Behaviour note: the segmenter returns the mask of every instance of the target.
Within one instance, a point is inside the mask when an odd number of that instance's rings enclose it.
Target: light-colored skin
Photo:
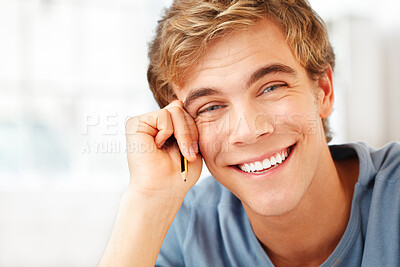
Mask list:
[[[137,117],[133,117],[128,120],[126,126],[126,137],[128,162],[130,173],[130,183],[122,198],[112,234],[99,266],[136,266],[141,267],[154,266],[159,251],[166,234],[188,191],[197,181],[200,175],[202,166],[202,160],[199,154],[197,145],[198,137],[197,129],[193,120],[182,108],[182,102],[174,101],[165,108],[146,114]],[[182,178],[179,149],[188,160],[190,171],[185,183]],[[178,146],[172,142],[169,146],[165,143],[172,134],[176,137]]]
[[[276,266],[315,266],[321,264],[334,250],[345,230],[349,217],[353,189],[358,173],[358,160],[333,162],[325,139],[321,118],[329,117],[333,107],[332,69],[328,66],[325,74],[316,81],[311,80],[306,71],[296,60],[285,40],[284,32],[270,20],[264,20],[249,28],[226,36],[213,44],[197,65],[193,66],[183,85],[174,88],[179,100],[184,102],[184,110],[180,101],[173,102],[166,109],[172,116],[172,128],[182,151],[187,151],[187,145],[198,138],[201,154],[213,176],[241,200],[248,216],[255,234]],[[138,154],[128,154],[131,177],[131,185],[126,193],[142,204],[143,212],[159,223],[147,224],[145,218],[133,225],[129,220],[141,214],[132,210],[121,208],[114,231],[103,260],[116,258],[129,265],[129,260],[134,260],[140,266],[153,266],[162,241],[186,193],[198,178],[201,167],[200,155],[189,159],[189,181],[186,185],[179,178],[177,147],[168,152],[160,150],[156,153]],[[279,167],[260,175],[247,174],[238,170],[235,165],[272,155],[290,146],[294,148],[289,158]],[[158,136],[160,128],[152,120],[164,111],[157,111],[143,120],[155,128],[150,131],[144,131],[131,140],[128,134],[128,142],[162,143],[171,132]],[[260,76],[249,82],[250,77],[259,69],[276,65],[293,71],[289,72],[277,71]],[[188,102],[188,95],[208,87],[208,93]],[[161,164],[170,170],[161,177],[156,169]],[[150,241],[143,236],[143,231],[157,236]],[[115,253],[126,248],[130,251],[116,257]],[[139,252],[144,260],[139,263],[136,258]],[[156,205],[147,207],[144,201],[150,201]],[[145,246],[153,248],[152,253],[146,253]],[[127,205],[138,206],[127,200],[122,200]],[[191,129],[189,134],[182,130],[185,126]],[[128,232],[133,238],[124,237],[124,232]],[[134,128],[128,122],[127,131]],[[179,118],[186,123],[177,123]],[[122,247],[118,242],[128,245]]]

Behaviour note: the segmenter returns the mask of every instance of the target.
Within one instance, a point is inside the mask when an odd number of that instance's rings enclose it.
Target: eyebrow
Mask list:
[[[253,73],[250,77],[246,85],[248,89],[249,87],[260,79],[269,74],[275,73],[279,73],[286,74],[295,78],[297,77],[297,72],[292,68],[288,66],[281,64],[271,64],[273,65],[268,65],[260,68]]]
[[[246,84],[246,88],[249,88],[253,84],[265,76],[269,74],[275,73],[279,73],[286,74],[295,78],[297,77],[297,72],[292,68],[288,66],[281,64],[271,64],[266,66],[265,66],[258,69],[252,73]],[[195,89],[190,92],[189,93],[183,104],[183,106],[185,109],[195,100],[201,97],[212,95],[220,95],[223,93],[215,88],[209,87],[204,87]]]
[[[196,89],[189,93],[188,97],[185,100],[183,104],[183,107],[186,109],[194,100],[199,98],[202,97],[212,95],[220,95],[222,94],[220,91],[213,88],[203,87],[205,88],[202,88]]]

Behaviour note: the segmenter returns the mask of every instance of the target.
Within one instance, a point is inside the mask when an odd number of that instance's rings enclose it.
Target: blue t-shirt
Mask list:
[[[358,156],[360,167],[359,177],[354,190],[350,217],[346,230],[339,243],[331,255],[321,266],[400,266],[400,143],[391,143],[378,150],[373,149],[362,143],[329,146],[333,157],[338,160]],[[192,266],[196,267],[243,266],[274,266],[253,232],[247,215],[240,201],[229,191],[213,178],[209,177],[201,181],[190,190],[166,236],[157,260],[156,266]]]

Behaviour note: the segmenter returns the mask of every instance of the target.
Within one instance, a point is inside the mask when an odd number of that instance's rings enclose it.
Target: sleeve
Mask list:
[[[178,241],[177,234],[172,224],[165,238],[158,256],[155,266],[158,267],[165,267],[169,266],[174,267],[184,266],[184,262],[182,250],[182,244]]]

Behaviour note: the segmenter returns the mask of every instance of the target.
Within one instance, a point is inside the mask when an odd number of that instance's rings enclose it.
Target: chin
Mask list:
[[[281,216],[289,213],[295,209],[299,203],[301,198],[300,196],[296,196],[288,197],[287,194],[266,193],[266,195],[258,198],[257,200],[252,197],[254,199],[246,200],[242,200],[242,203],[245,209],[248,214],[250,212],[259,216],[269,217],[270,216]]]

